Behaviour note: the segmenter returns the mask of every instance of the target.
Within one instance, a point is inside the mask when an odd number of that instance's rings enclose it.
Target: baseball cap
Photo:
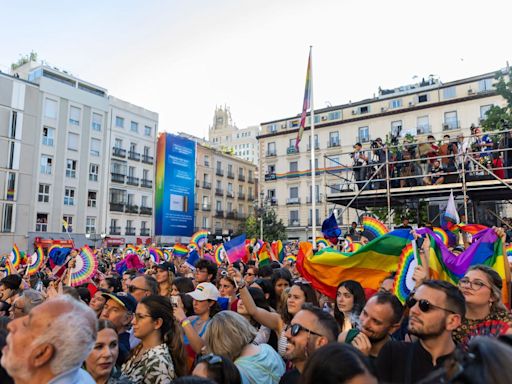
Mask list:
[[[128,311],[132,313],[134,313],[136,309],[137,305],[137,301],[136,300],[131,294],[123,292],[118,292],[116,293],[102,293],[102,296],[108,300],[111,299],[123,307]]]
[[[189,295],[195,300],[200,301],[208,300],[212,300],[217,301],[219,296],[219,292],[217,288],[213,284],[206,282],[197,285],[196,289],[192,292],[186,293]]]
[[[166,261],[163,262],[155,265],[156,269],[157,268],[169,271],[175,274],[176,274],[176,270],[174,264]]]

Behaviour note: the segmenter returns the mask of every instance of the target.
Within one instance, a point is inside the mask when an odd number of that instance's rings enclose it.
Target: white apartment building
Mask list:
[[[305,239],[311,237],[312,214],[311,199],[316,198],[316,219],[318,235],[323,221],[334,208],[342,209],[326,202],[326,196],[337,193],[342,189],[343,180],[339,175],[351,180],[353,173],[345,169],[352,166],[351,152],[355,142],[362,142],[364,150],[369,150],[370,141],[379,137],[385,140],[387,134],[397,135],[402,138],[409,133],[421,142],[425,140],[428,134],[433,134],[439,141],[445,133],[454,138],[461,132],[469,136],[471,126],[478,126],[486,111],[493,105],[505,105],[505,100],[495,92],[493,85],[495,72],[445,83],[431,79],[415,84],[390,90],[381,90],[377,97],[315,111],[315,134],[313,141],[315,150],[316,186],[314,195],[312,191],[311,172],[311,141],[309,117],[298,152],[294,148],[300,121],[300,115],[262,123],[262,132],[258,138],[260,155],[260,187],[280,217],[287,225],[289,239]],[[340,219],[346,225],[355,220],[360,212],[349,208]]]
[[[209,142],[216,148],[222,151],[230,153],[245,160],[257,165],[259,160],[258,145],[257,137],[260,131],[259,126],[252,126],[240,129],[233,124],[229,107],[220,107],[215,110],[213,125],[209,127]]]

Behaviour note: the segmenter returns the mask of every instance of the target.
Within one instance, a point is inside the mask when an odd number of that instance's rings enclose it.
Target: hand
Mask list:
[[[496,235],[504,242],[506,241],[506,233],[503,228],[499,227],[494,227],[492,228]]]
[[[418,233],[417,235],[417,233],[414,229],[409,232],[413,235],[414,240],[416,240],[421,237]]]
[[[242,274],[230,264],[229,264],[227,269],[228,275],[231,279],[235,280],[237,284],[242,280]]]
[[[179,322],[181,322],[187,318],[182,306],[180,308],[179,304],[178,306],[173,308],[173,312],[175,319]]]
[[[415,283],[415,287],[417,287],[424,282],[427,278],[428,277],[426,268],[423,266],[417,265],[415,268],[412,278],[412,279]]]
[[[359,333],[356,337],[355,337],[351,343],[354,347],[361,351],[365,356],[369,356],[372,345],[369,339],[364,333],[360,332]]]

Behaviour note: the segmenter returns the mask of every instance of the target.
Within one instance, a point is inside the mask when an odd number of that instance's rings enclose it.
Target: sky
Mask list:
[[[109,94],[159,113],[159,131],[190,133],[200,137],[207,137],[216,106],[229,106],[234,123],[241,128],[296,115],[301,112],[309,46],[313,46],[313,88],[315,109],[352,102],[371,97],[378,92],[378,88],[394,88],[433,75],[446,82],[494,71],[506,66],[507,60],[512,62],[512,47],[509,36],[512,1],[489,0],[484,3],[472,0],[417,1],[275,0],[136,0],[40,1],[26,0],[22,2],[1,2],[0,31],[3,37],[0,52],[0,70],[4,71],[23,54],[36,51],[41,59],[82,79],[107,89]]]

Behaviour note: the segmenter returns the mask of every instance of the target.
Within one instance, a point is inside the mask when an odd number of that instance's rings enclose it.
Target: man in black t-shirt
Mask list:
[[[429,280],[419,286],[416,291],[407,302],[409,309],[409,333],[418,337],[419,340],[411,343],[396,341],[390,341],[382,348],[376,361],[376,365],[379,382],[388,383],[415,383],[423,379],[436,370],[442,368],[445,361],[451,358],[457,347],[452,338],[452,332],[460,325],[465,313],[465,302],[464,297],[458,288],[447,282],[436,280]]]
[[[408,218],[404,216],[402,219],[402,224],[399,226],[395,227],[395,229],[406,229],[410,230],[414,229],[412,227],[409,223],[409,219]]]

